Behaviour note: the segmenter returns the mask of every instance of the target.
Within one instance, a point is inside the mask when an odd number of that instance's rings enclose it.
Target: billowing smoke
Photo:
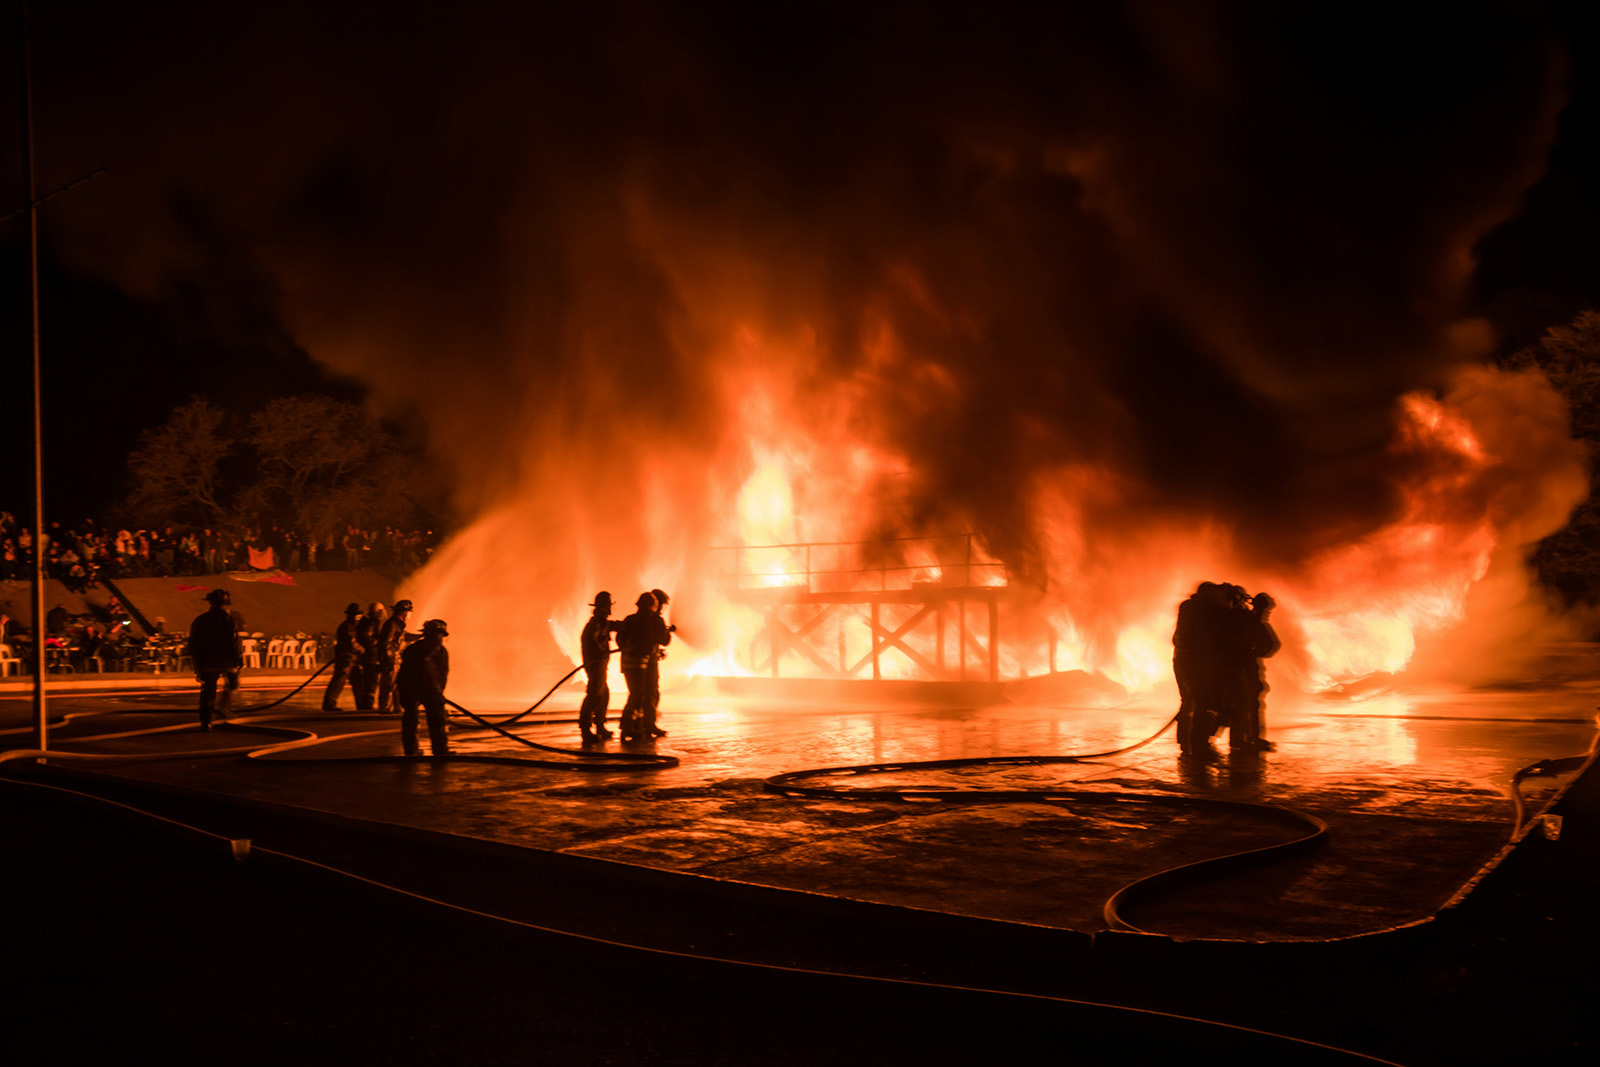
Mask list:
[[[198,35],[179,4],[169,55],[140,54],[125,122],[88,124],[126,142],[118,184],[62,219],[75,253],[147,289],[195,268],[193,234],[126,226],[181,190],[189,221],[248,251],[280,281],[285,320],[316,358],[367,381],[385,412],[422,423],[468,527],[416,584],[424,616],[497,608],[456,639],[519,668],[603,586],[624,603],[652,584],[698,589],[754,470],[777,464],[793,504],[773,539],[865,539],[967,530],[1058,607],[1099,659],[1114,656],[1119,634],[1217,566],[1266,583],[1331,584],[1329,558],[1406,523],[1494,527],[1489,554],[1515,570],[1516,543],[1559,525],[1583,481],[1548,386],[1519,378],[1511,392],[1542,414],[1531,441],[1460,474],[1444,502],[1417,495],[1464,452],[1407,441],[1405,395],[1497,395],[1498,385],[1460,377],[1492,339],[1462,313],[1474,245],[1538,174],[1559,103],[1560,58],[1533,19],[1489,3],[1439,18],[1329,4],[907,5],[587,5],[583,14],[509,13],[492,7],[217,16]],[[1160,581],[1137,583],[1126,569],[1154,552],[1174,561]],[[690,594],[675,602],[686,629],[713,627]],[[1496,427],[1528,423],[1515,411],[1479,412]],[[1518,486],[1558,495],[1515,501]],[[127,72],[129,57],[89,55]]]

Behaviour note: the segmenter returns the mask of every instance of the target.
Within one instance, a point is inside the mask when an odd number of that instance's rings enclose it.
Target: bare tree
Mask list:
[[[140,520],[153,526],[172,523],[217,524],[223,520],[227,510],[219,498],[221,461],[233,451],[235,441],[228,424],[228,414],[200,398],[193,398],[173,411],[162,425],[142,432],[138,444],[128,459],[134,485],[129,496],[129,507]]]
[[[359,406],[316,394],[274,400],[251,418],[246,438],[257,454],[257,480],[240,495],[239,511],[261,522],[277,516],[318,540],[343,529],[346,524],[378,524],[406,522],[413,510],[410,489],[413,465],[379,423]]]

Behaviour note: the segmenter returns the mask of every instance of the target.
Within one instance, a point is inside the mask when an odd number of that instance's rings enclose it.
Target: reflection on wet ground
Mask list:
[[[682,759],[679,767],[645,772],[597,772],[468,763],[408,766],[338,762],[339,757],[399,753],[394,717],[322,714],[304,693],[281,710],[280,725],[354,737],[291,754],[325,763],[186,758],[94,768],[95,772],[305,809],[705,876],[1084,931],[1102,929],[1102,902],[1127,882],[1192,859],[1271,842],[1282,828],[1198,806],[1131,806],[1085,798],[975,805],[891,801],[865,796],[807,801],[762,792],[762,779],[809,768],[959,758],[1100,752],[1129,746],[1161,730],[1174,705],[1163,695],[1114,708],[793,706],[720,698],[706,686],[664,697],[661,720],[671,734],[655,746]],[[1504,845],[1511,829],[1511,775],[1537,760],[1585,752],[1595,740],[1596,684],[1565,677],[1540,690],[1386,689],[1343,700],[1276,698],[1267,718],[1276,752],[1225,757],[1210,765],[1181,765],[1170,733],[1134,751],[1089,762],[892,772],[829,781],[853,789],[905,786],[982,790],[1062,790],[1238,800],[1286,806],[1319,816],[1331,825],[1326,844],[1314,853],[1228,877],[1154,905],[1142,925],[1185,936],[1288,938],[1343,936],[1397,925],[1431,915]],[[80,738],[185,722],[188,694],[152,696],[58,698],[55,712],[106,712],[73,719],[54,733],[56,749],[195,753],[242,744],[238,730],[76,742]],[[577,695],[563,692],[517,733],[544,744],[576,747],[575,713]],[[490,731],[457,727],[451,744],[459,754],[538,755]],[[0,714],[20,726],[27,706],[11,699]],[[1554,782],[1529,783],[1534,807]]]

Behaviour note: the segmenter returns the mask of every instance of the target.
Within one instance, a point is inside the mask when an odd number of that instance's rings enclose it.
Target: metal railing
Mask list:
[[[973,533],[955,535],[906,537],[875,541],[836,541],[762,545],[713,546],[711,552],[731,557],[730,568],[718,576],[733,589],[786,588],[803,589],[807,592],[874,591],[909,588],[921,583],[958,587],[1007,585],[1010,577],[1004,564],[989,557],[976,545]],[[925,546],[930,562],[905,562],[908,554],[916,554],[917,546]],[[885,561],[875,566],[859,564],[872,553],[882,553]],[[824,557],[819,567],[817,557],[829,554],[856,565],[825,565],[832,561]]]

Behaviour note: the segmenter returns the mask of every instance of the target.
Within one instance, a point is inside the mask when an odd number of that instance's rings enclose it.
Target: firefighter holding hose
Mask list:
[[[397,601],[389,618],[383,623],[379,638],[380,658],[378,668],[377,709],[381,714],[398,710],[394,696],[395,673],[398,666],[399,655],[406,638],[406,626],[413,607],[413,602],[407,598]]]
[[[351,602],[345,609],[345,619],[336,629],[333,673],[323,696],[322,709],[325,713],[338,711],[338,701],[348,680],[359,689],[359,679],[352,677],[359,673],[364,648],[359,639],[360,624],[364,614],[359,603]]]
[[[657,610],[658,602],[654,593],[646,592],[638,596],[636,612],[622,620],[617,631],[618,655],[630,695],[622,715],[622,740],[627,741],[645,740],[666,735],[653,725],[659,694],[659,671],[657,666],[662,646],[670,641],[670,632]]]
[[[621,625],[610,620],[612,598],[608,591],[600,591],[590,606],[594,609],[592,616],[581,632],[580,641],[581,657],[587,680],[585,696],[580,711],[579,722],[584,744],[606,740],[613,736],[606,723],[609,702],[608,665],[611,652],[611,636]]]
[[[449,756],[448,728],[444,692],[449,674],[449,656],[444,644],[448,632],[445,620],[433,619],[424,623],[421,638],[402,652],[396,682],[397,693],[402,711],[401,733],[404,753],[408,756],[421,756],[418,734],[419,707],[426,713],[431,752],[434,757]]]
[[[657,738],[666,736],[666,731],[659,728],[657,722],[660,699],[660,662],[667,654],[665,649],[672,639],[671,635],[676,632],[676,626],[666,624],[663,613],[671,598],[663,589],[656,588],[650,591],[655,600],[655,623],[651,631],[655,654],[648,665],[648,688],[650,695],[648,707],[644,709],[642,732],[645,737]]]

